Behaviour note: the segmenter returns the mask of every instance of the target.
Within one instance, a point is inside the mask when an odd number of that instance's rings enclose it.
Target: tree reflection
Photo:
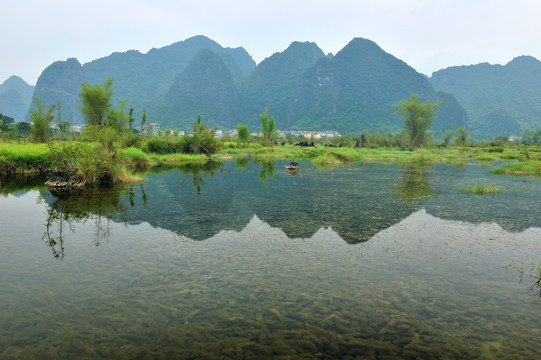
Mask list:
[[[224,167],[223,162],[209,161],[203,164],[189,164],[179,167],[179,170],[187,176],[192,175],[194,188],[195,186],[197,190],[197,194],[200,194],[201,188],[204,184],[204,181],[209,174],[212,178],[217,171],[224,172]]]
[[[259,179],[263,181],[265,186],[266,186],[266,182],[267,178],[270,178],[275,177],[274,176],[276,161],[261,161],[260,164],[261,167],[260,172]]]
[[[40,199],[47,204],[47,218],[42,239],[51,250],[55,258],[64,258],[65,254],[64,246],[66,231],[75,232],[75,223],[86,223],[93,220],[94,230],[94,237],[93,242],[97,247],[104,241],[108,241],[111,234],[110,227],[110,222],[113,215],[119,214],[122,221],[127,219],[127,210],[121,201],[121,196],[127,189],[116,187],[108,189],[93,189],[81,190],[77,189],[49,190],[41,192]],[[133,198],[129,190],[130,202]]]
[[[250,158],[246,157],[244,158],[240,158],[236,159],[235,164],[235,169],[241,171],[242,171],[246,170],[250,162]]]
[[[432,184],[429,175],[422,166],[401,166],[401,172],[400,183],[393,185],[394,187],[393,193],[399,197],[405,199],[407,204],[411,205],[418,198],[436,197],[436,196],[432,188]]]

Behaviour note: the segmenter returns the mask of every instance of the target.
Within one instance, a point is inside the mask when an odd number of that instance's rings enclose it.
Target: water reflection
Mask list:
[[[260,172],[259,179],[263,181],[263,182],[266,187],[267,182],[267,178],[273,178],[274,176],[275,171],[276,161],[261,161],[259,162],[260,166]]]
[[[244,158],[239,158],[235,160],[235,169],[239,171],[243,171],[247,169],[250,162],[250,158],[246,157]]]
[[[51,250],[54,257],[62,259],[65,255],[64,241],[67,231],[75,232],[74,225],[78,223],[86,223],[93,220],[94,233],[93,242],[97,247],[104,241],[108,241],[110,236],[110,221],[114,217],[125,222],[127,218],[127,209],[120,197],[126,193],[125,187],[115,187],[83,190],[77,189],[62,190],[54,189],[41,191],[38,201],[46,203],[46,218],[45,229],[42,239]],[[132,188],[127,193],[131,204],[135,195]]]
[[[435,197],[430,177],[424,166],[401,166],[400,171],[401,172],[400,183],[395,185],[394,193],[399,197],[404,198],[408,204],[412,204],[417,198],[424,199],[431,197]]]
[[[43,239],[58,259],[64,257],[65,236],[71,231],[73,222],[94,220],[95,224],[94,244],[98,245],[108,239],[108,219],[127,224],[148,223],[155,227],[166,229],[194,240],[205,240],[224,230],[241,231],[255,215],[273,227],[281,229],[290,238],[308,238],[323,228],[330,228],[349,244],[366,241],[381,231],[401,221],[417,210],[425,207],[428,213],[444,218],[474,222],[496,221],[506,229],[520,232],[528,227],[539,226],[541,215],[536,199],[541,198],[541,188],[522,179],[497,177],[501,189],[516,188],[489,198],[470,197],[457,191],[458,185],[476,178],[490,176],[487,169],[476,167],[456,168],[444,165],[429,167],[393,166],[376,164],[364,165],[360,164],[321,171],[307,162],[301,164],[302,170],[294,177],[284,171],[275,172],[276,166],[284,166],[279,162],[256,162],[249,159],[241,159],[234,162],[218,163],[212,162],[202,165],[186,165],[173,170],[155,169],[146,182],[108,189],[88,189],[83,192],[67,192],[50,193],[42,189],[43,197],[48,205],[48,216]]]
[[[210,161],[203,164],[187,164],[178,168],[187,177],[191,176],[193,185],[197,190],[197,194],[201,194],[201,188],[205,183],[205,179],[209,176],[214,178],[215,172],[224,172],[224,166],[222,162]]]

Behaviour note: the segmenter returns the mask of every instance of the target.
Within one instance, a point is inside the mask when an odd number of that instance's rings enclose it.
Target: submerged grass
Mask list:
[[[536,160],[531,159],[512,163],[507,163],[503,164],[499,167],[491,170],[492,173],[497,174],[507,174],[522,175],[526,174],[541,175],[541,160]]]
[[[501,191],[501,189],[497,187],[492,185],[487,185],[489,186],[479,184],[475,184],[475,185],[462,186],[458,188],[458,191],[465,193],[473,193],[477,195],[490,194],[492,194],[497,193]]]
[[[266,147],[224,148],[218,158],[236,158],[240,156],[248,156],[258,160],[281,159],[295,159],[299,160],[306,159],[310,160],[317,165],[329,165],[344,164],[354,162],[388,162],[429,164],[446,163],[466,163],[473,160],[488,162],[517,159],[520,155],[520,151],[516,148],[504,148],[503,152],[491,151],[491,148],[458,148],[454,147],[442,148],[422,148],[412,151],[395,148],[336,148],[320,146],[310,147],[302,147],[290,145]]]

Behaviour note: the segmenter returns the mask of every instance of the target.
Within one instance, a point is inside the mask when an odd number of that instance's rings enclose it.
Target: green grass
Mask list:
[[[495,174],[505,174],[524,175],[526,174],[541,175],[541,160],[529,160],[522,161],[511,163],[506,163],[497,168],[492,169],[491,172]]]
[[[239,148],[235,142],[223,143],[222,150],[211,158],[216,161],[238,159],[249,157],[259,161],[282,159],[287,160],[309,160],[319,167],[333,166],[355,162],[374,162],[428,165],[446,163],[458,166],[468,166],[473,159],[484,163],[520,159],[514,163],[506,163],[491,172],[498,174],[506,173],[517,174],[541,174],[541,150],[536,147],[474,147],[420,148],[412,151],[395,148],[356,148],[346,147],[340,148],[318,145],[314,147],[304,147],[289,145],[268,147],[255,142]],[[121,150],[117,144],[113,150],[107,150],[96,143],[74,142],[53,142],[49,145],[26,143],[9,142],[0,144],[0,173],[22,174],[32,172],[52,171],[64,168],[64,161],[69,160],[76,164],[78,172],[93,181],[103,173],[111,173],[119,181],[132,171],[141,171],[152,165],[172,167],[185,164],[205,163],[210,159],[205,155],[173,154],[161,154],[151,153],[140,147],[129,147]]]
[[[475,185],[462,186],[458,188],[458,191],[465,193],[473,193],[479,195],[488,194],[492,194],[497,193],[501,191],[501,189],[495,186],[491,185],[486,186],[486,185],[477,184]]]

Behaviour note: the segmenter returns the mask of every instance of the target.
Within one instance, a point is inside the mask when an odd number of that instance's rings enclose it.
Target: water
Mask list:
[[[541,179],[491,176],[487,168],[474,165],[460,168],[444,165],[423,168],[392,165],[354,165],[321,171],[304,162],[296,176],[283,171],[284,162],[262,163],[241,161],[148,174],[146,182],[119,188],[56,194],[29,183],[20,190],[5,183],[0,190],[0,359],[112,358],[119,359],[230,358],[360,358],[377,359],[426,358],[471,359],[541,358],[538,340],[541,333],[541,287],[530,264],[541,262]],[[475,196],[456,191],[459,186],[478,184],[496,185],[503,191],[493,195]]]

